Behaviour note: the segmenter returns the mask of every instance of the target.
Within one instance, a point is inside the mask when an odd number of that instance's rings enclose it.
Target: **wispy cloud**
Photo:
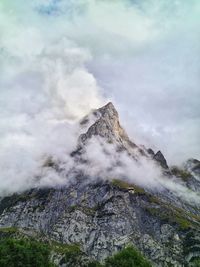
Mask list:
[[[68,154],[75,145],[78,132],[76,121],[87,113],[93,108],[97,108],[109,99],[113,100],[121,115],[121,120],[132,138],[141,143],[161,149],[167,156],[168,161],[175,163],[184,160],[189,157],[200,157],[199,147],[200,119],[199,101],[200,97],[199,84],[200,61],[199,56],[199,19],[200,6],[199,1],[139,1],[97,1],[91,0],[63,1],[45,1],[41,0],[31,1],[22,0],[10,1],[3,0],[0,5],[0,145],[1,191],[18,190],[32,184],[32,179],[37,173],[44,155],[53,155],[58,158]]]

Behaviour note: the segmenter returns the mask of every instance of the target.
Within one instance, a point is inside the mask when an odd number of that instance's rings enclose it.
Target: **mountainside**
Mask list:
[[[131,244],[144,254],[151,262],[153,266],[193,266],[194,262],[200,258],[200,208],[198,202],[187,202],[168,188],[163,186],[162,190],[154,190],[149,187],[144,187],[132,182],[125,177],[103,177],[98,173],[97,177],[92,177],[77,168],[71,182],[62,187],[50,188],[35,188],[20,194],[16,194],[2,198],[0,202],[0,237],[5,238],[5,233],[16,238],[20,236],[29,236],[46,242],[69,245],[78,244],[86,259],[92,259],[102,262],[104,259]],[[188,160],[183,167],[169,167],[165,158],[159,150],[156,154],[153,150],[136,144],[130,140],[127,134],[120,124],[118,114],[112,103],[108,103],[107,105],[92,112],[80,122],[81,134],[77,144],[77,149],[70,154],[75,162],[90,168],[90,163],[87,156],[87,146],[92,142],[99,142],[103,150],[108,158],[114,155],[115,159],[113,166],[105,167],[113,169],[118,166],[124,166],[121,156],[124,152],[133,164],[139,164],[144,160],[156,165],[167,181],[177,180],[187,191],[188,197],[194,193],[200,195],[200,161],[193,159]],[[54,262],[59,266],[82,266],[65,262],[62,253],[54,256]],[[43,167],[57,168],[57,163],[52,163]],[[114,146],[116,150],[108,149],[110,145]],[[144,172],[144,176],[148,174]]]

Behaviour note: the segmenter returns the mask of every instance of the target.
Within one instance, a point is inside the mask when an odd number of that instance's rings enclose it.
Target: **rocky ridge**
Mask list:
[[[0,202],[0,229],[9,229],[15,228],[28,233],[34,233],[45,236],[46,239],[64,244],[79,244],[85,255],[90,258],[102,261],[108,256],[121,249],[128,244],[132,244],[136,247],[152,262],[153,266],[192,266],[193,262],[200,257],[200,208],[184,202],[178,197],[166,190],[160,193],[149,191],[134,184],[130,184],[125,180],[114,179],[110,181],[106,181],[100,177],[92,181],[81,173],[76,175],[72,183],[61,188],[53,188],[33,189],[23,193],[5,197]],[[130,140],[124,129],[120,126],[118,113],[111,102],[105,106],[92,112],[92,124],[90,119],[91,115],[84,118],[80,124],[86,130],[79,138],[77,150],[72,153],[72,157],[81,156],[84,152],[84,148],[92,137],[102,138],[106,142],[115,144],[119,152],[124,149],[134,160],[139,160],[139,156],[148,158],[158,163],[163,172],[167,171],[167,180],[176,177],[182,180],[190,190],[200,191],[196,184],[199,178],[198,167],[199,161],[194,160],[187,163],[184,170],[169,168],[166,160],[161,152],[154,153],[153,150],[138,146]],[[56,261],[58,266],[64,266],[61,259]],[[189,174],[185,174],[186,169]]]
[[[96,137],[110,144],[115,144],[119,150],[125,150],[133,156],[135,151],[140,148],[134,143],[130,140],[126,132],[121,126],[119,121],[119,117],[118,113],[113,104],[110,102],[101,108],[94,110],[79,123],[84,128],[86,128],[86,132],[80,135],[78,142],[78,146],[77,149],[79,152],[83,150],[89,141],[91,139]]]

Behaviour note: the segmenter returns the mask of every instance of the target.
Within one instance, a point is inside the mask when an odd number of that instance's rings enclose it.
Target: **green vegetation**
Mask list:
[[[200,240],[197,238],[195,238],[199,235],[194,231],[189,231],[186,235],[184,240],[183,247],[184,253],[184,257],[187,258],[189,254],[194,256],[190,257],[189,266],[200,267]]]
[[[196,259],[198,260],[193,261],[192,266],[195,267],[200,267],[200,260]]]
[[[98,210],[99,206],[97,204],[96,206],[92,208],[84,206],[77,205],[73,205],[69,207],[68,210],[70,212],[76,212],[74,211],[79,210],[88,215],[94,215],[97,210]]]
[[[132,246],[128,246],[112,256],[106,259],[104,264],[101,264],[97,262],[92,262],[90,263],[86,266],[84,267],[152,267],[151,263],[147,260],[145,259],[143,255]]]
[[[186,218],[179,212],[173,207],[174,210],[167,209],[162,207],[158,208],[152,207],[146,207],[145,209],[152,215],[158,217],[162,220],[170,223],[174,223],[178,225],[181,230],[185,230],[190,228],[192,226],[192,222]]]
[[[94,261],[90,262],[89,262],[86,267],[103,267],[103,265],[98,262]]]
[[[0,214],[2,214],[5,209],[13,209],[11,208],[19,202],[22,202],[27,201],[28,197],[29,196],[25,193],[23,194],[13,194],[12,196],[8,196],[3,198],[0,203]]]
[[[0,233],[8,233],[13,234],[17,232],[19,230],[15,227],[6,227],[4,228],[0,228]]]
[[[62,247],[63,249],[62,253],[64,253],[64,257],[62,259],[60,263],[62,264],[67,263],[71,265],[71,266],[75,266],[79,265],[80,261],[81,261],[81,257],[83,253],[80,249],[80,246],[75,244],[71,244],[73,245],[66,245]]]
[[[86,267],[151,267],[152,265],[145,259],[143,255],[134,248],[132,246],[128,246],[130,247],[125,248],[119,252],[110,257],[106,259],[104,264],[100,264],[99,262],[93,261],[88,263],[88,262],[84,264],[82,262],[81,266]],[[62,263],[66,262],[71,263],[72,266],[80,266],[78,265],[77,264],[79,259],[78,257],[80,253],[80,251],[78,250],[74,250],[74,249],[65,254],[65,261]]]
[[[50,250],[47,245],[42,244],[36,241],[27,240],[21,239],[22,240],[17,240],[9,238],[10,239],[4,239],[0,240],[0,266],[3,267],[25,267],[23,266],[30,267],[50,267],[54,266],[50,261]]]
[[[152,195],[144,190],[144,189],[137,186],[121,180],[115,179],[113,179],[112,182],[113,185],[119,188],[129,190],[133,190],[135,194],[141,196],[145,197],[148,202],[151,205],[147,205],[143,208],[147,211],[153,216],[160,218],[162,221],[170,223],[175,224],[182,230],[187,230],[185,229],[193,228],[200,220],[199,216],[187,212],[183,210],[172,205],[168,205],[160,199],[157,197]],[[174,167],[174,171],[177,175],[181,175],[182,179],[186,179],[186,177],[188,178],[190,174],[184,171]]]
[[[49,245],[53,251],[60,253],[60,254],[64,254],[68,255],[76,253],[77,254],[81,252],[80,245],[78,244],[64,244],[53,241],[49,244]]]
[[[47,244],[42,243],[29,238],[23,238],[19,239],[11,238],[5,238],[0,240],[0,267],[56,267],[51,261],[51,252],[58,253],[58,255],[62,255],[61,265],[67,263],[67,266],[92,267],[146,267],[151,267],[151,264],[145,259],[143,255],[134,248],[130,246],[113,255],[112,257],[108,257],[103,264],[96,261],[89,261],[86,255],[81,250],[79,244],[74,244],[68,245],[55,242],[51,242]]]
[[[104,267],[109,267],[150,267],[153,266],[145,259],[143,255],[134,248],[131,246],[129,246],[116,254],[113,256],[106,259]]]
[[[182,230],[186,230],[190,229],[195,228],[200,225],[200,218],[199,216],[185,211],[180,208],[178,208],[174,206],[168,206],[167,204],[160,201],[160,203],[159,205],[155,205],[150,207],[146,206],[145,209],[147,211],[153,216],[160,218],[163,221],[174,224],[177,224],[181,231]]]
[[[180,178],[184,181],[187,182],[187,181],[191,176],[192,175],[188,172],[175,166],[174,165],[171,169],[172,174]]]
[[[141,195],[145,194],[145,190],[142,188],[133,184],[131,184],[125,181],[117,179],[113,179],[112,182],[113,185],[119,188],[129,190],[134,190],[135,193],[139,195]]]
[[[29,200],[33,199],[37,199],[39,202],[38,206],[36,206],[33,208],[34,210],[39,209],[37,210],[41,211],[44,209],[47,202],[52,193],[53,193],[54,189],[50,188],[42,188],[38,190],[32,190],[19,194],[16,193],[10,196],[5,197],[1,200],[0,205],[0,214],[2,214],[5,209],[9,210],[11,211],[15,205],[21,202],[26,202]]]

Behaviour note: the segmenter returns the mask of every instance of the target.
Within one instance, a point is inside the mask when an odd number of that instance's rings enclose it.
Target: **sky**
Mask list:
[[[64,159],[75,145],[80,131],[75,123],[93,109],[100,107],[109,101],[113,102],[119,112],[121,122],[133,141],[163,152],[170,165],[179,164],[191,157],[200,159],[200,12],[200,2],[196,0],[134,0],[67,0],[36,0],[32,1],[22,0],[1,0],[0,5],[0,160],[1,177],[0,181],[4,181],[2,190],[6,190],[16,183],[19,188],[24,181],[29,184],[41,166],[41,160],[48,155]]]

